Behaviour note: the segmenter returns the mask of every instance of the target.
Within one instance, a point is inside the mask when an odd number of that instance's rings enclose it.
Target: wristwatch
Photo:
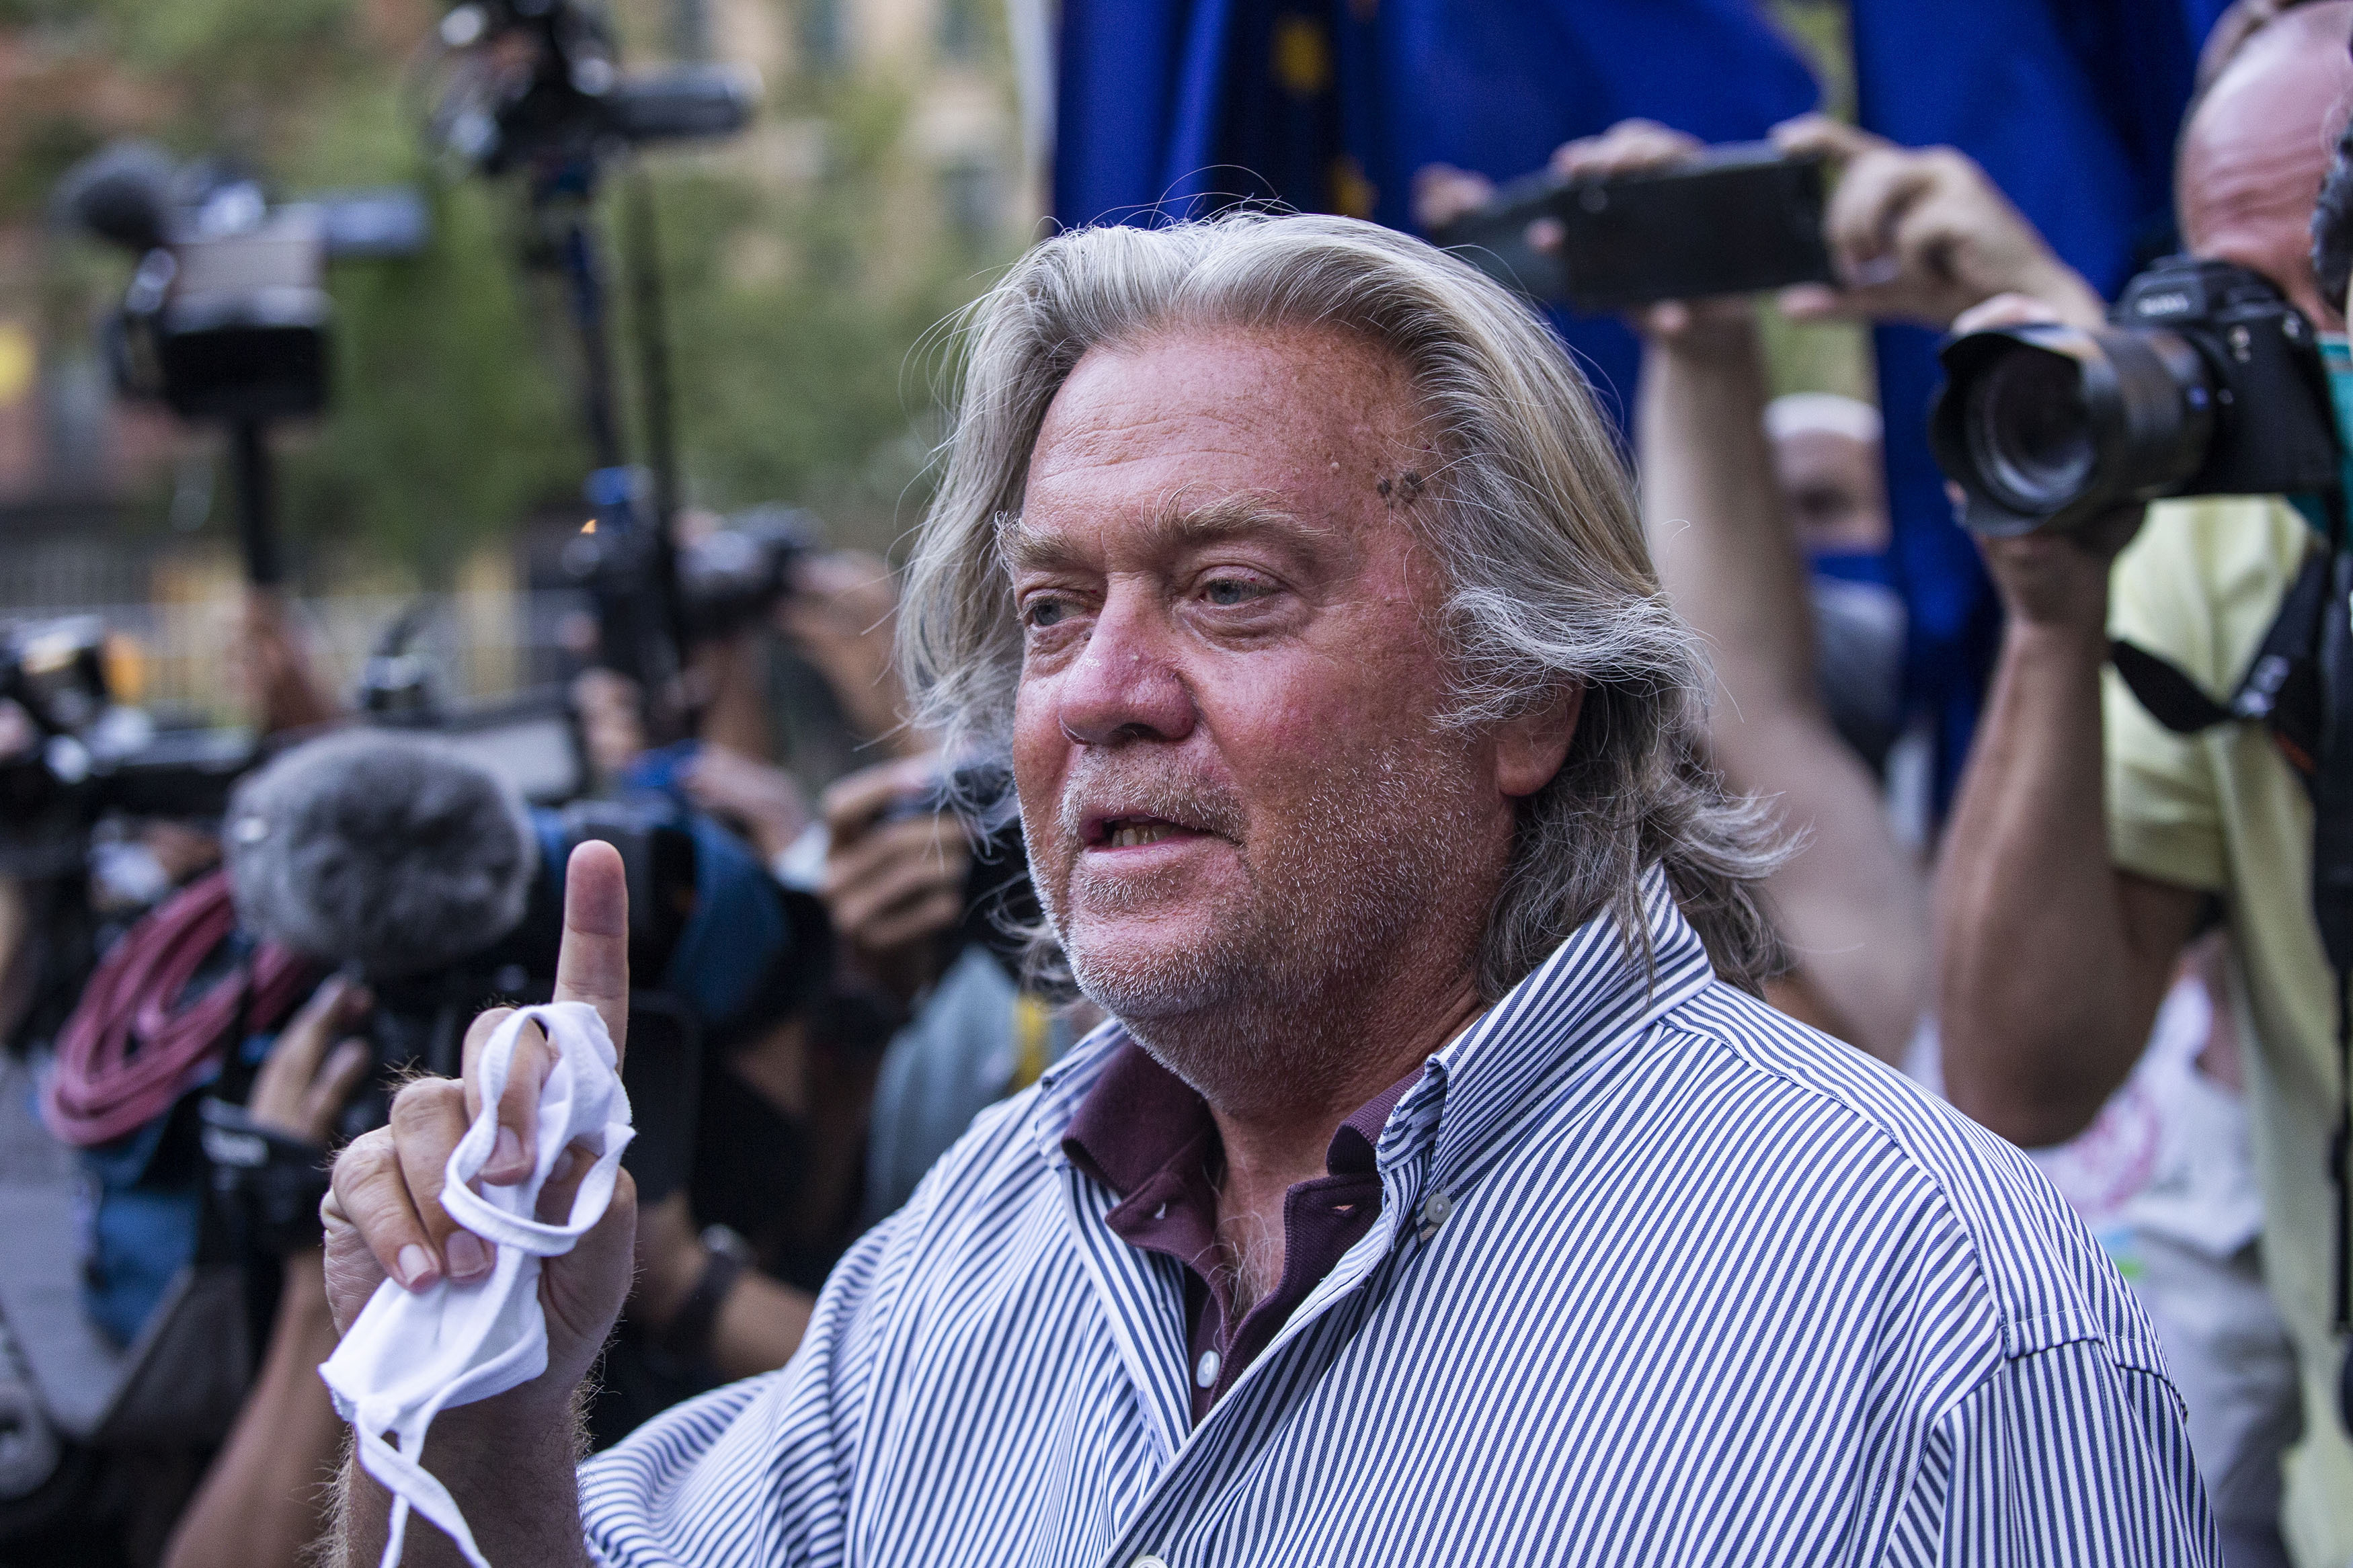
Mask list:
[[[744,1237],[727,1226],[715,1224],[703,1228],[699,1238],[706,1252],[706,1263],[697,1282],[653,1341],[663,1352],[684,1362],[708,1362],[712,1337],[722,1305],[744,1272],[756,1265],[753,1249]]]

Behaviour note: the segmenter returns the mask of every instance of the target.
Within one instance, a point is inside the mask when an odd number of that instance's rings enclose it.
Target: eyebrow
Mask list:
[[[1160,550],[1175,552],[1249,535],[1273,534],[1302,542],[1330,534],[1330,527],[1302,520],[1264,492],[1240,492],[1194,505],[1180,493],[1163,498],[1148,525],[1148,542]],[[1018,512],[1008,512],[997,524],[997,541],[1001,556],[1009,571],[1050,571],[1077,564],[1077,552],[1066,539],[1028,526]]]

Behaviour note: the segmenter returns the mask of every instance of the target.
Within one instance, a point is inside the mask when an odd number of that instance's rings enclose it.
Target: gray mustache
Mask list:
[[[1090,764],[1082,760],[1066,781],[1056,810],[1057,827],[1067,839],[1079,837],[1084,817],[1092,813],[1156,817],[1197,830],[1239,839],[1248,819],[1239,801],[1224,787],[1196,778],[1168,776],[1165,772],[1147,773],[1113,761]]]

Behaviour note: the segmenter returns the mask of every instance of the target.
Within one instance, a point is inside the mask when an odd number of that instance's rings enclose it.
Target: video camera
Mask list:
[[[95,616],[16,625],[0,632],[0,699],[23,716],[16,747],[0,759],[0,875],[34,878],[75,874],[83,868],[91,827],[107,813],[203,819],[220,816],[235,781],[253,765],[257,752],[247,731],[217,729],[159,731],[149,714],[117,700],[109,666],[119,657]]]
[[[58,211],[94,235],[132,251],[141,260],[107,337],[115,379],[125,395],[160,401],[184,418],[269,419],[315,415],[327,401],[331,309],[323,280],[330,258],[411,255],[425,244],[427,217],[415,193],[400,188],[332,195],[272,208],[253,178],[209,160],[183,165],[152,144],[132,142],[109,146],[68,172],[55,197]]]
[[[249,933],[347,973],[374,994],[364,1034],[375,1060],[365,1083],[342,1110],[336,1133],[346,1139],[384,1124],[398,1086],[416,1072],[457,1077],[469,1023],[488,1005],[543,1002],[552,996],[563,930],[564,884],[572,849],[592,837],[616,846],[628,887],[631,991],[626,1081],[639,1130],[627,1164],[651,1201],[688,1178],[702,1066],[711,1030],[783,1015],[824,988],[831,947],[815,900],[779,896],[748,854],[653,795],[529,809],[510,784],[438,735],[370,726],[340,731],[285,753],[237,792],[223,837],[240,922]],[[315,1241],[319,1152],[251,1121],[229,1080],[202,1110],[222,1210],[251,1243],[273,1252]]]
[[[413,193],[400,187],[337,195],[272,208],[255,180],[215,161],[181,165],[152,144],[127,141],[103,149],[69,170],[53,197],[53,210],[73,224],[140,257],[122,304],[103,331],[116,382],[126,396],[160,401],[184,418],[223,420],[232,433],[242,551],[249,581],[269,585],[281,580],[265,431],[270,421],[320,413],[329,397],[331,302],[324,287],[326,263],[332,258],[402,256],[422,248],[427,228],[425,209]]]
[[[623,70],[617,64],[614,37],[605,17],[575,0],[470,0],[446,13],[438,37],[456,63],[429,122],[434,140],[489,175],[541,164],[593,163],[603,142],[634,145],[728,136],[749,123],[760,96],[756,73],[733,65],[689,64]]]
[[[2176,257],[2160,262],[2128,283],[2102,330],[2043,323],[1990,329],[1954,338],[1939,353],[1948,379],[1931,410],[1931,440],[1940,467],[1966,493],[1965,521],[1971,530],[1992,537],[2074,528],[2118,507],[2173,495],[2287,494],[2335,490],[2339,484],[2338,447],[2316,332],[2265,279],[2228,262]]]

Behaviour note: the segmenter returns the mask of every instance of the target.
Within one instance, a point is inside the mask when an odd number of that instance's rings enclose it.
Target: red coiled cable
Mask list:
[[[251,1028],[266,1029],[284,1016],[309,989],[318,972],[312,964],[280,946],[262,943],[244,963],[175,1012],[174,1006],[216,946],[235,931],[236,916],[225,869],[195,881],[132,927],[100,964],[58,1037],[57,1068],[43,1097],[43,1118],[56,1137],[77,1147],[91,1147],[118,1139],[165,1112],[224,1052],[240,1018]]]

